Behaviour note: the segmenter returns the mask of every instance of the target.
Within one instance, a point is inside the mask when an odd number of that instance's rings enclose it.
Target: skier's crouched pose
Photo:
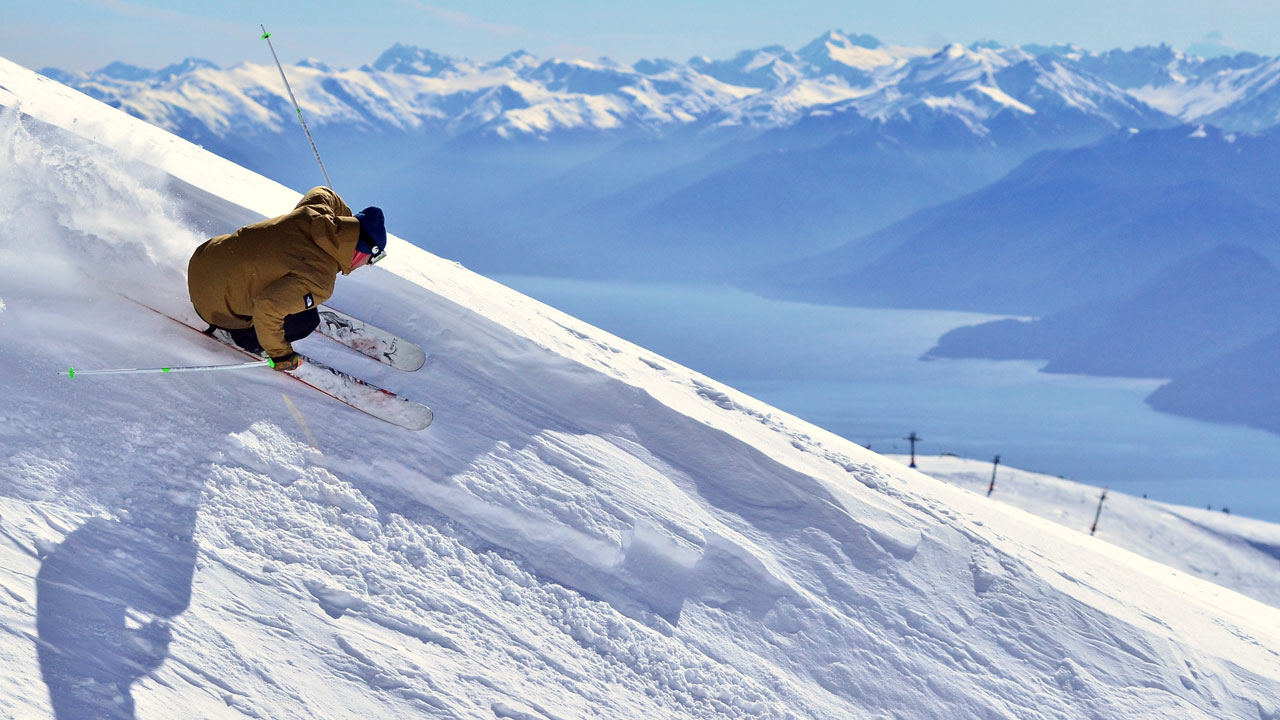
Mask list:
[[[269,355],[277,370],[294,370],[301,360],[290,344],[312,333],[319,325],[318,306],[332,296],[337,273],[347,274],[366,264],[376,263],[385,255],[386,235],[382,210],[373,206],[355,214],[330,188],[316,187],[308,191],[292,212],[238,229],[200,244],[189,261],[188,278],[191,301],[200,317],[214,328],[226,329],[238,345],[249,351]]]

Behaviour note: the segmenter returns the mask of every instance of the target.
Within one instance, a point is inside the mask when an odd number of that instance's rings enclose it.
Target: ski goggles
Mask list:
[[[356,250],[352,263],[352,268],[358,268],[367,265],[373,265],[379,262],[387,256],[385,250],[381,250],[376,255],[372,255]]]

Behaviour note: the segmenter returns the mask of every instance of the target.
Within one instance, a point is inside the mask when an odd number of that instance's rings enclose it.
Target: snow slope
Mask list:
[[[0,717],[401,718],[1242,718],[1272,720],[1280,714],[1280,610],[1107,543],[926,477],[396,239],[384,264],[340,280],[334,304],[422,343],[430,355],[423,371],[404,375],[313,339],[304,350],[432,405],[437,421],[426,433],[406,433],[354,412],[270,371],[67,379],[61,369],[232,361],[238,356],[114,294],[107,286],[163,304],[185,303],[185,257],[206,236],[289,208],[299,195],[1,59],[0,106],[22,105],[0,116],[0,653]]]
[[[1231,515],[1229,511],[1192,508],[1168,504],[1108,490],[1096,534],[1101,539],[1155,561],[1237,591],[1278,608],[1280,604],[1280,525]],[[994,502],[1006,503],[1079,532],[1088,532],[1094,521],[1103,488],[1001,465],[996,469],[996,484],[991,497]],[[925,456],[916,458],[919,472],[985,496],[993,475],[992,463],[952,456]],[[890,456],[904,464],[909,463],[909,456]]]

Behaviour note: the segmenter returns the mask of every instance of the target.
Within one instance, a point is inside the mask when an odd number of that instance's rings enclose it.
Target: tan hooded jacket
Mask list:
[[[231,234],[216,237],[197,247],[188,265],[189,293],[195,309],[206,322],[227,329],[255,328],[260,344],[271,357],[283,357],[294,351],[284,337],[283,318],[317,306],[332,296],[337,273],[349,274],[361,228],[351,210],[334,191],[321,186],[309,190],[292,212],[241,228]]]

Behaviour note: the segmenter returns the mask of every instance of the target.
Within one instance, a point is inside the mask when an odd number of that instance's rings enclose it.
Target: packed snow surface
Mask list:
[[[1280,607],[1280,525],[1231,515],[1230,508],[1202,509],[1173,505],[1013,467],[953,456],[930,456],[916,458],[919,472],[986,496],[990,489],[993,502],[1006,503],[1080,532],[1089,532],[1097,518],[1096,536],[1108,542],[1158,562],[1237,591],[1275,607]],[[910,456],[889,456],[907,465]]]
[[[120,292],[168,308],[185,304],[185,258],[205,237],[290,208],[300,195],[23,69],[0,60],[0,104],[11,107],[0,118],[0,521],[0,717],[49,717],[230,718],[1072,718],[1274,718],[1280,713],[1280,609],[1029,513],[929,478],[394,238],[385,263],[340,279],[333,305],[423,344],[429,359],[421,372],[401,373],[315,338],[299,349],[434,407],[437,422],[420,434],[381,424],[268,369],[228,373],[67,378],[64,369],[233,362],[236,354],[120,296]],[[338,187],[353,206],[377,201]]]

